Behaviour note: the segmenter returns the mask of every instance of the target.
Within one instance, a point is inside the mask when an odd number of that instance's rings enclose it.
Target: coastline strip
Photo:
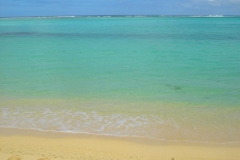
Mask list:
[[[159,159],[168,160],[178,160],[182,159],[187,160],[193,159],[204,160],[210,160],[214,159],[223,160],[227,160],[240,159],[240,155],[239,151],[240,147],[240,143],[228,144],[214,144],[182,142],[162,141],[156,141],[147,139],[123,137],[99,136],[79,134],[48,132],[44,132],[31,130],[15,129],[6,129],[0,128],[0,160],[10,160],[18,158],[18,160],[57,160],[100,159],[98,160],[105,159],[130,159],[155,160]]]

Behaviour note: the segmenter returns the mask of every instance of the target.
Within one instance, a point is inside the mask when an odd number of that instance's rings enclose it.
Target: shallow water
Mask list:
[[[68,132],[80,132],[98,134],[108,134],[120,136],[140,136],[158,139],[215,142],[238,142],[240,138],[240,70],[240,29],[240,18],[202,18],[176,17],[166,18],[140,17],[124,18],[120,17],[104,18],[20,18],[0,19],[0,100],[0,127],[27,128]]]

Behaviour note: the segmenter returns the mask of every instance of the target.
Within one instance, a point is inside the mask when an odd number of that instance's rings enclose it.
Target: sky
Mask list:
[[[0,0],[0,17],[30,16],[49,16],[72,15],[240,15],[240,0]]]

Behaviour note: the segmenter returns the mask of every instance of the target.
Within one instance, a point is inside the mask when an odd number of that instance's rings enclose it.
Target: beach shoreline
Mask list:
[[[187,160],[193,159],[206,160],[218,159],[219,160],[229,160],[240,159],[240,155],[239,151],[240,147],[240,143],[223,143],[219,144],[215,143],[200,143],[194,142],[172,141],[158,141],[145,138],[103,136],[86,134],[61,133],[44,131],[40,131],[24,129],[18,129],[0,128],[0,160],[16,160],[13,158],[21,158],[17,160],[49,160],[51,159],[55,160],[100,159],[140,159],[145,160],[149,159],[178,160],[182,159]]]
[[[151,17],[105,18],[46,18],[40,17],[2,19],[0,25],[0,42],[1,46],[0,60],[0,160],[86,160],[90,159],[135,160],[240,160],[240,83],[240,44],[240,22],[238,17],[220,19],[218,18],[178,17],[157,18]]]

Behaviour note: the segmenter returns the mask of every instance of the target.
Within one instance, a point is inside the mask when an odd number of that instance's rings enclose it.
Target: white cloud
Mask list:
[[[204,3],[207,4],[205,3],[215,6],[224,6],[229,5],[240,4],[240,0],[193,0],[194,2],[199,4],[200,3]]]

